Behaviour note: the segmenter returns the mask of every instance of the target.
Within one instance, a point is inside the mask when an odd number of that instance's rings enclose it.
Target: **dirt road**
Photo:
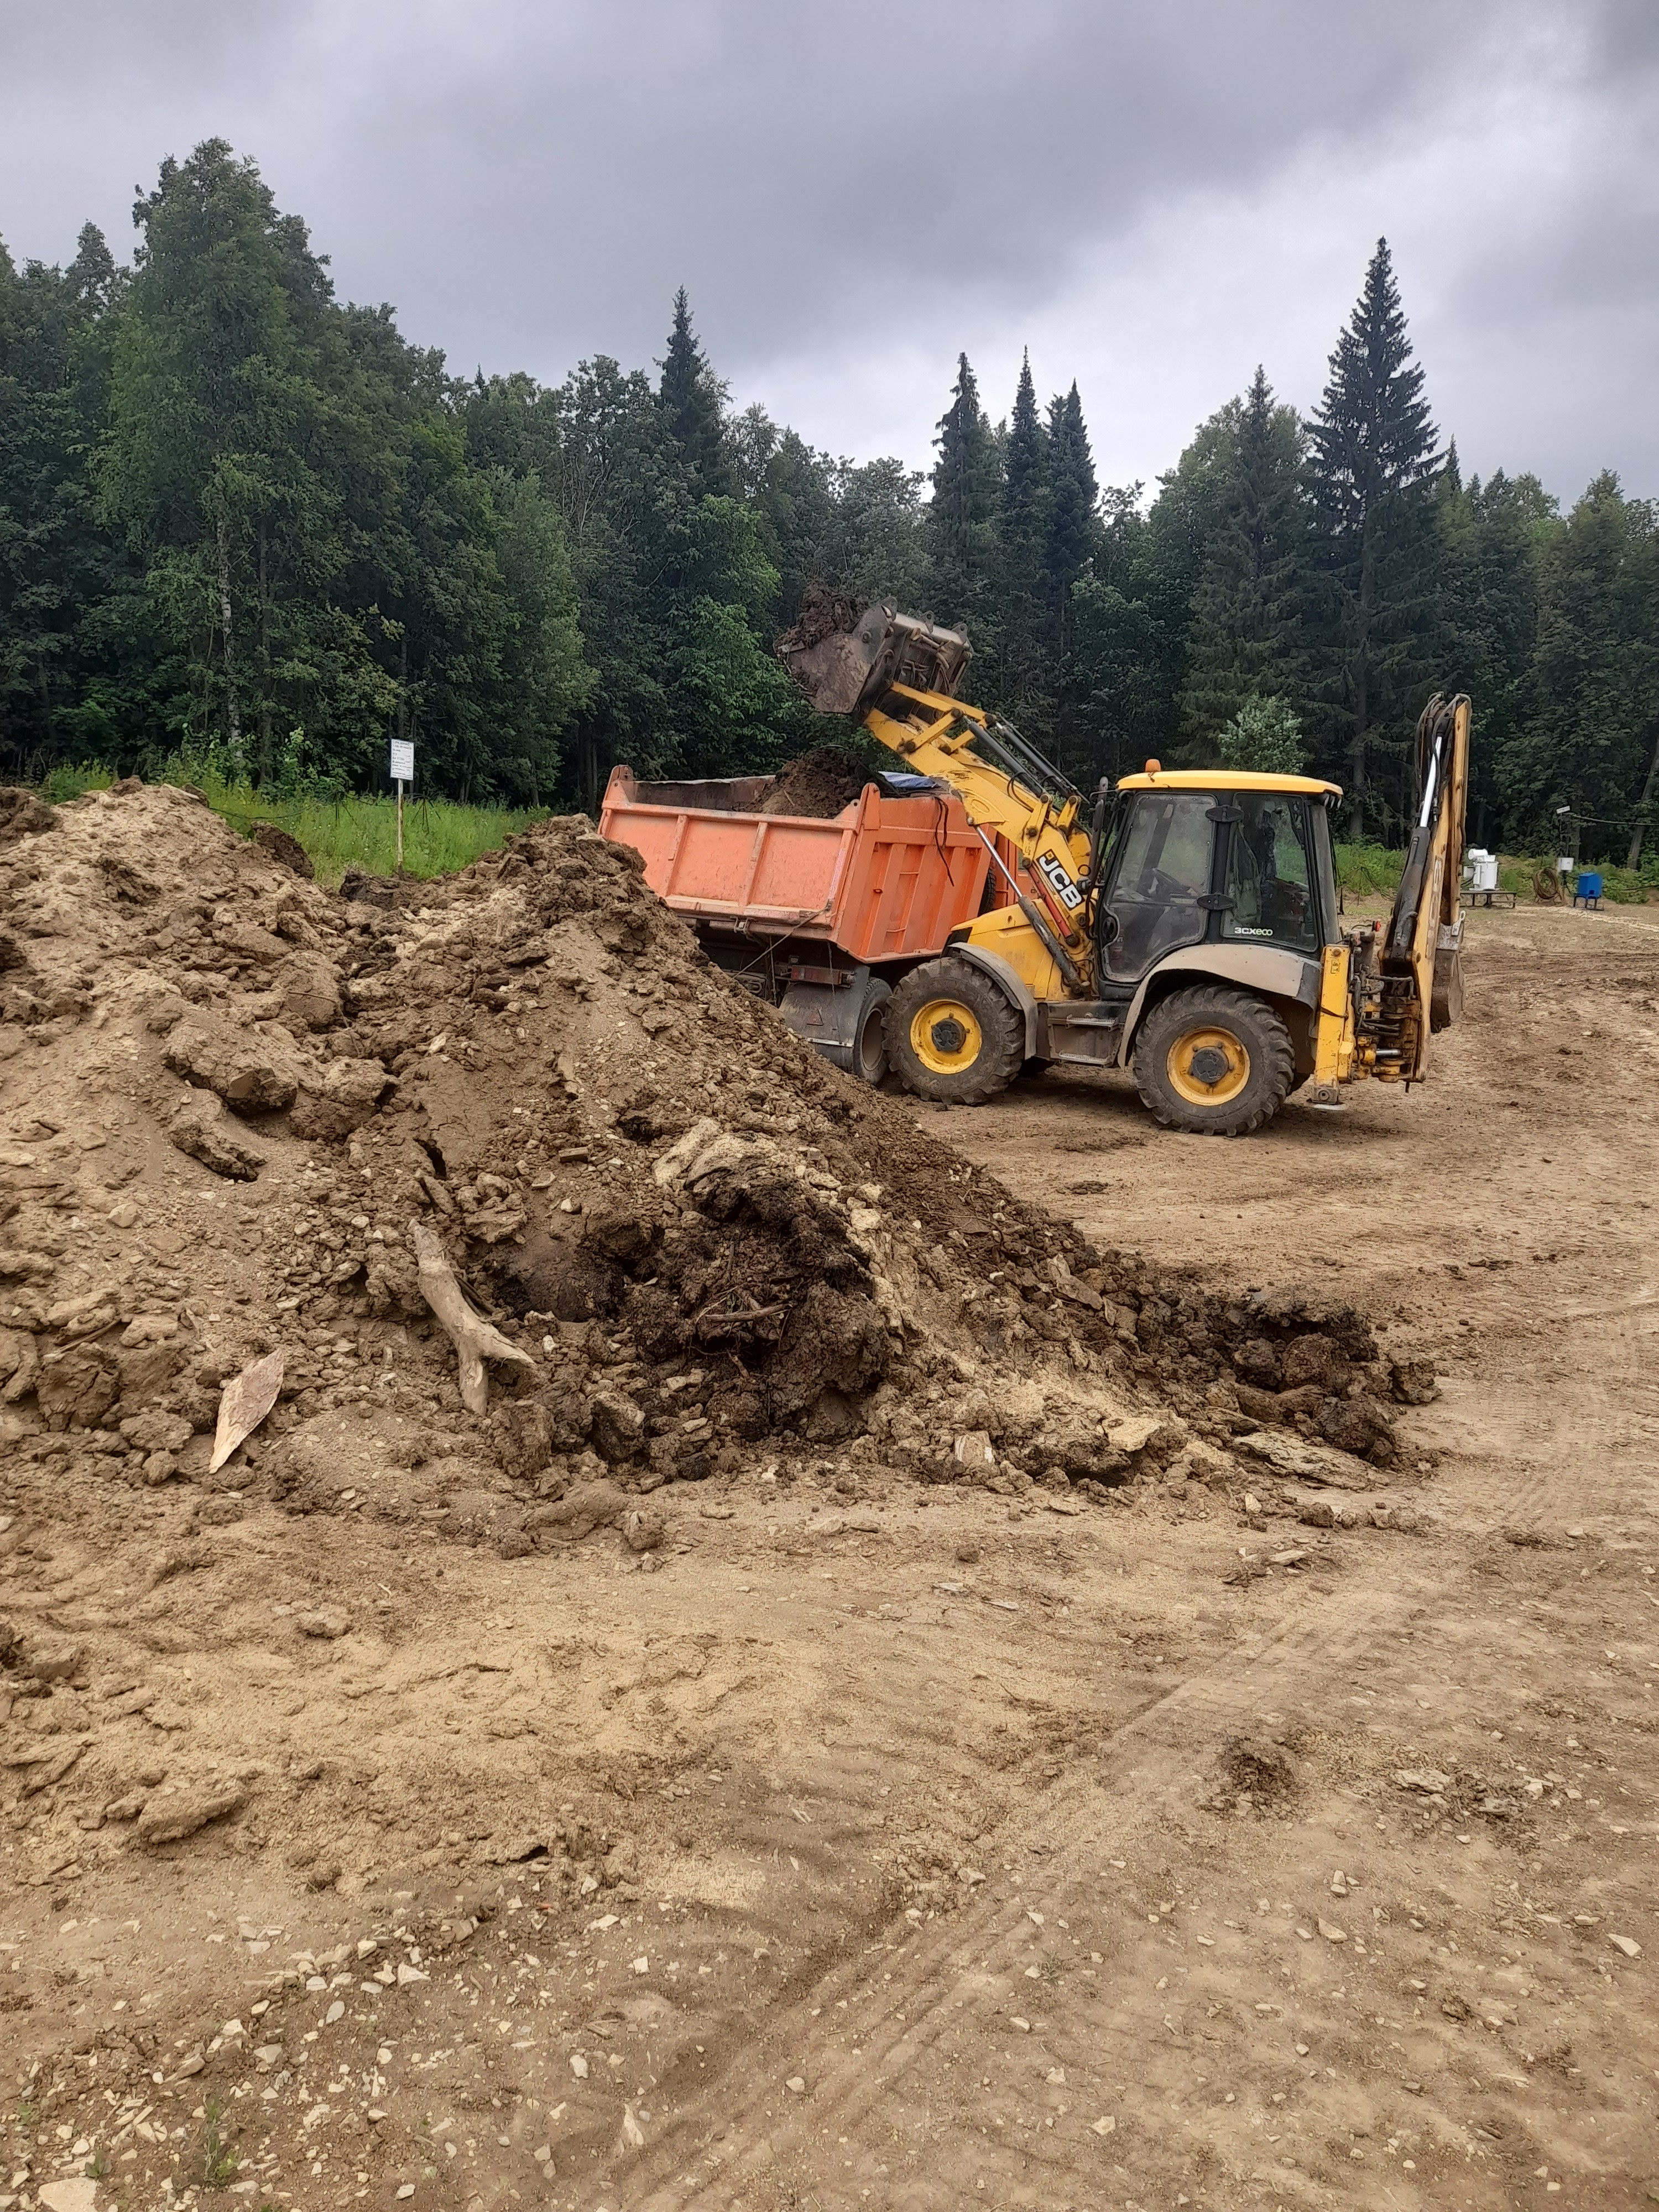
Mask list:
[[[1231,1146],[1158,1133],[1121,1081],[1047,1078],[981,1111],[917,1117],[1029,1198],[1054,1196],[1098,1244],[1144,1247],[1223,1292],[1327,1280],[1443,1371],[1440,1399],[1403,1416],[1404,1464],[1312,1492],[1263,1468],[1261,1513],[1177,1467],[1103,1504],[915,1483],[872,1449],[802,1450],[678,1510],[652,1572],[620,1543],[507,1560],[340,1518],[317,1554],[301,1521],[264,1509],[223,1527],[142,1595],[124,1559],[39,1539],[4,1559],[9,1594],[65,1626],[139,1604],[150,1651],[210,1692],[248,1767],[315,1811],[287,1863],[246,1822],[216,1857],[47,1865],[19,1808],[0,1927],[0,2051],[18,2087],[0,2142],[0,2207],[204,2203],[645,2208],[1269,2207],[1638,2206],[1659,2185],[1655,1510],[1659,914],[1526,911],[1471,921],[1468,1014],[1423,1092],[1364,1094],[1338,1116],[1292,1105],[1266,1135]],[[506,1839],[466,1778],[507,1759],[600,1872],[574,1917],[556,1900],[539,1832]],[[288,1615],[333,1593],[386,1632],[276,1638]],[[425,1778],[428,1825],[412,1854],[384,1794]],[[942,1436],[972,1425],[948,1376],[929,1387]],[[170,1740],[148,1706],[131,1718],[160,1762]],[[173,1542],[166,1491],[148,1533]]]

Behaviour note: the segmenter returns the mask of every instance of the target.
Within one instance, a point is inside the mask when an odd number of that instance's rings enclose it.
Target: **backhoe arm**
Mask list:
[[[1461,896],[1471,720],[1470,700],[1462,694],[1449,701],[1437,695],[1423,713],[1417,735],[1419,800],[1407,861],[1383,941],[1380,963],[1386,993],[1390,980],[1410,976],[1416,1031],[1408,1047],[1402,1038],[1402,1073],[1414,1081],[1428,1071],[1431,1035],[1449,1027],[1462,1012],[1461,943],[1462,928]]]
[[[1460,694],[1449,701],[1437,695],[1424,711],[1417,730],[1418,805],[1401,881],[1376,952],[1354,966],[1353,988],[1357,1012],[1355,1070],[1386,1080],[1419,1081],[1428,1072],[1431,1036],[1453,1024],[1462,1007],[1461,884],[1467,799],[1471,711],[1469,698]]]

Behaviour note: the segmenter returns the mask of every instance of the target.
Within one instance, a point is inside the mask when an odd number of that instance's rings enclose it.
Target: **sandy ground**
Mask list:
[[[652,1573],[617,1540],[508,1562],[364,1525],[327,1572],[384,1614],[381,1644],[313,1634],[226,1677],[295,1798],[313,1792],[315,1850],[374,1832],[378,1778],[448,1771],[438,1753],[486,1738],[556,1785],[576,1856],[622,1855],[574,1917],[477,1806],[432,1803],[428,1850],[319,1891],[245,1823],[228,1854],[52,1870],[8,1842],[0,1923],[0,2207],[179,2204],[648,2207],[1353,2207],[1637,2206],[1659,2189],[1654,1716],[1659,1294],[1654,1258],[1659,914],[1522,911],[1471,919],[1468,1017],[1413,1096],[1376,1088],[1336,1115],[1292,1104],[1265,1134],[1230,1146],[1158,1133],[1122,1079],[1044,1078],[987,1109],[917,1118],[1105,1244],[1143,1247],[1218,1291],[1328,1279],[1443,1371],[1442,1397],[1403,1417],[1417,1532],[1247,1516],[1198,1483],[1142,1483],[1113,1510],[899,1482],[829,1457],[813,1480],[685,1504]],[[325,1595],[303,1522],[256,1514],[137,1596],[155,1650],[214,1682],[253,1622]],[[104,1562],[40,1544],[0,1564],[18,1595],[112,1601]],[[135,2070],[134,2021],[159,2063]]]

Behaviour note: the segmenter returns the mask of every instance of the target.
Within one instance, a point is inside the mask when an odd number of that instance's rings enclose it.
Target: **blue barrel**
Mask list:
[[[1603,896],[1604,879],[1601,872],[1587,871],[1579,872],[1577,880],[1576,897],[1588,901],[1598,901]]]

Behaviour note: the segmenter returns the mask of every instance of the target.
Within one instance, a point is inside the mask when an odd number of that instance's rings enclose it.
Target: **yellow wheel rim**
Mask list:
[[[1185,1103],[1203,1106],[1220,1106],[1232,1102],[1244,1091],[1250,1076],[1250,1058],[1243,1042],[1232,1032],[1218,1027],[1202,1026],[1184,1033],[1173,1042],[1167,1054],[1166,1069],[1172,1087]]]
[[[948,997],[927,1001],[912,1018],[908,1038],[918,1060],[933,1073],[945,1075],[964,1072],[974,1066],[983,1048],[983,1035],[976,1017],[967,1005]]]

